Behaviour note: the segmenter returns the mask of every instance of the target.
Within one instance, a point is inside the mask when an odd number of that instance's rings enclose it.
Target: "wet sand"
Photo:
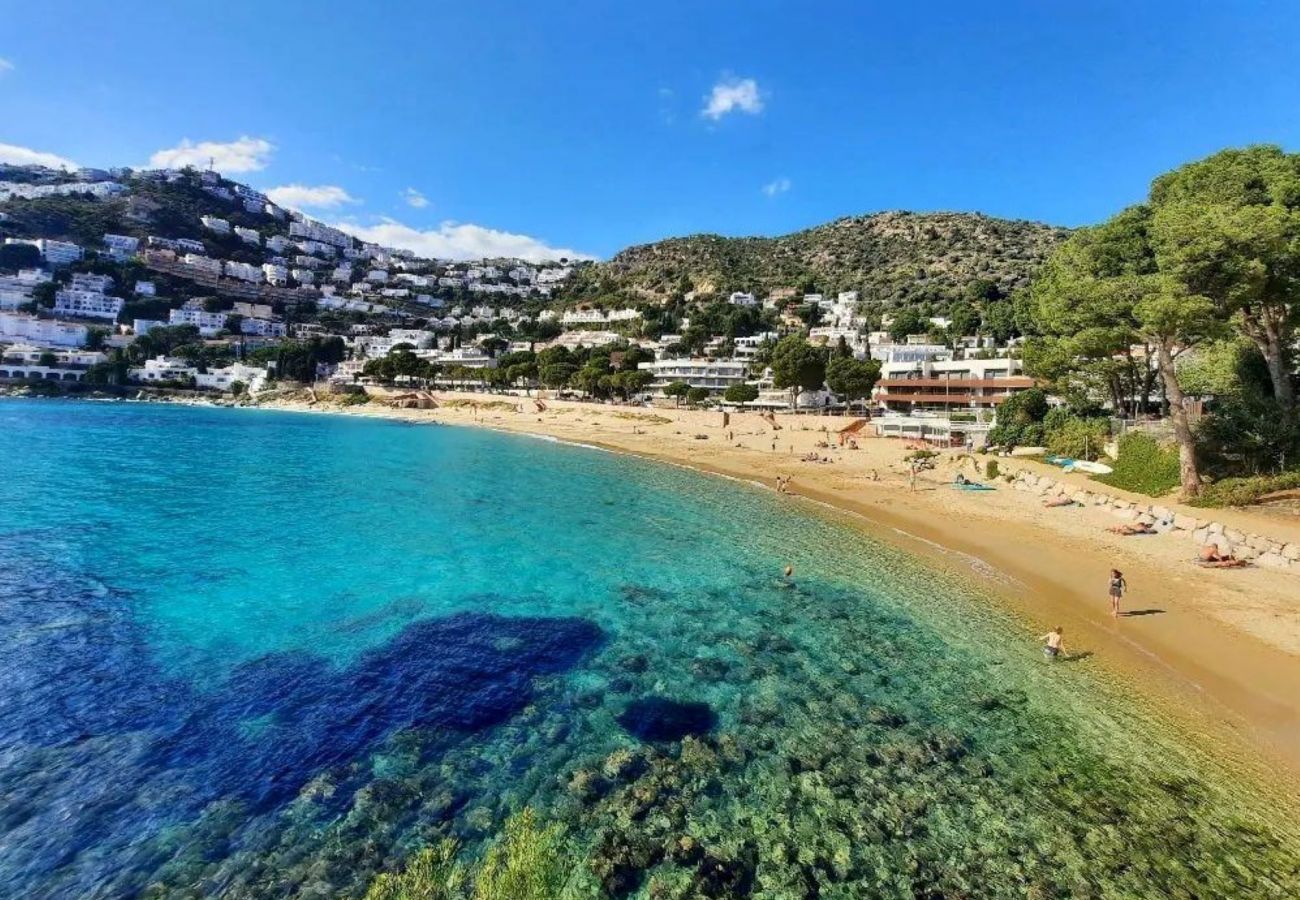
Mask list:
[[[857,436],[858,450],[838,448],[836,431],[850,420],[833,417],[778,416],[779,432],[756,413],[734,414],[725,428],[720,413],[547,401],[539,412],[530,398],[440,392],[438,410],[398,410],[376,403],[344,409],[325,403],[272,402],[279,408],[368,415],[532,433],[628,453],[775,487],[777,476],[792,476],[791,500],[871,532],[983,584],[1024,621],[1026,653],[1038,653],[1037,637],[1054,625],[1064,625],[1069,650],[1090,653],[1086,664],[1100,668],[1161,718],[1172,716],[1209,755],[1230,759],[1272,778],[1274,791],[1300,796],[1300,577],[1264,569],[1204,570],[1193,564],[1195,545],[1184,535],[1120,537],[1104,531],[1118,520],[1099,508],[1044,509],[1039,498],[999,482],[996,492],[963,492],[948,486],[958,470],[983,481],[983,473],[957,452],[945,452],[936,470],[923,473],[912,492],[903,458],[909,451],[901,441]],[[1285,540],[1300,540],[1300,525],[1241,511],[1214,511],[1216,520]],[[1120,619],[1110,617],[1106,589],[1110,567],[1122,568],[1131,587]],[[809,452],[832,461],[803,462]]]

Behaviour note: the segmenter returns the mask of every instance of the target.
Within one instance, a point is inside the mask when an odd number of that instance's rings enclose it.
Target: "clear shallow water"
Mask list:
[[[794,511],[777,497],[730,481],[524,437],[338,417],[151,406],[14,401],[0,404],[0,711],[0,894],[19,896],[348,896],[426,842],[454,834],[472,851],[525,803],[569,827],[590,896],[1021,896],[1294,896],[1300,883],[1290,838],[1259,827],[1249,802],[1206,781],[1196,753],[1095,690],[1084,666],[1043,666],[1034,647],[966,587],[858,533]],[[797,568],[793,587],[779,576],[786,562]]]

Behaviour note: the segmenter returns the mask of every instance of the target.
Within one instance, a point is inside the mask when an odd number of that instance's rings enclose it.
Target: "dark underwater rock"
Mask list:
[[[0,753],[21,744],[34,759],[58,757],[68,774],[56,784],[40,781],[41,803],[21,794],[7,798],[5,821],[22,817],[22,826],[47,837],[26,843],[14,867],[24,873],[22,883],[6,885],[6,896],[39,896],[37,885],[68,864],[71,851],[94,846],[108,858],[104,895],[130,896],[144,887],[135,880],[154,866],[148,844],[162,829],[184,822],[215,801],[237,802],[245,815],[276,809],[294,798],[324,772],[340,787],[310,792],[312,803],[324,811],[349,801],[355,791],[346,779],[351,766],[395,736],[416,729],[433,735],[473,732],[496,725],[525,709],[534,699],[534,678],[573,669],[602,642],[599,627],[580,618],[509,617],[470,613],[417,621],[341,668],[309,650],[289,650],[242,662],[214,684],[199,686],[168,674],[150,658],[147,638],[122,610],[122,598],[111,594],[85,600],[84,608],[97,612],[95,627],[74,635],[67,629],[36,631],[38,638],[21,647],[15,670],[24,676],[10,693],[24,695],[24,704],[0,706]],[[356,798],[358,823],[399,817],[419,801],[404,781],[380,778]],[[65,881],[66,896],[90,896],[97,891],[80,879],[94,870],[88,866]],[[253,851],[255,844],[244,835],[240,848]],[[68,592],[63,582],[49,586],[57,594]]]
[[[665,849],[641,832],[630,829],[609,830],[598,845],[589,862],[591,870],[600,880],[606,892],[612,897],[621,898],[633,893],[640,885],[646,870],[662,860]]]
[[[693,675],[701,680],[714,682],[726,679],[731,668],[731,664],[726,660],[714,657],[697,657],[691,663],[691,670]]]
[[[708,733],[716,726],[716,715],[708,704],[691,701],[678,701],[660,697],[646,697],[632,702],[618,717],[619,724],[629,733],[641,740],[649,742],[679,740],[687,735]]]
[[[638,653],[625,656],[618,661],[617,665],[626,672],[636,674],[644,673],[649,668],[649,661],[646,655]]]
[[[872,706],[866,712],[866,720],[873,724],[888,728],[900,728],[908,722],[906,716],[899,712],[878,706]]]
[[[746,897],[752,894],[757,867],[757,853],[752,845],[746,844],[733,859],[727,859],[710,853],[706,854],[699,864],[696,874],[696,888],[702,896],[716,898]]]

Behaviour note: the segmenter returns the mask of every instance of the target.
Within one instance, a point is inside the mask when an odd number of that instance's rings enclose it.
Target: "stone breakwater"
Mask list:
[[[1259,566],[1300,576],[1300,543],[1280,541],[1261,534],[1243,532],[1208,518],[1202,518],[1155,503],[1148,504],[1094,490],[1087,489],[1024,469],[1006,471],[1004,478],[1017,490],[1037,495],[1048,501],[1064,498],[1082,506],[1105,508],[1119,520],[1149,526],[1157,533],[1171,533],[1187,537],[1198,546],[1214,545],[1220,554],[1231,555]]]

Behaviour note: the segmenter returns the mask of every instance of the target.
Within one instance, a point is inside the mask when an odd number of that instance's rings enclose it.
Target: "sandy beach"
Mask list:
[[[1178,719],[1214,749],[1266,770],[1279,765],[1291,773],[1283,790],[1294,795],[1300,780],[1300,577],[1265,569],[1207,570],[1194,565],[1194,543],[1175,534],[1123,537],[1105,531],[1117,521],[1104,507],[1044,508],[1041,498],[999,482],[996,491],[964,492],[949,487],[957,472],[983,479],[962,453],[946,450],[935,469],[921,474],[913,491],[904,458],[910,450],[900,441],[858,436],[856,449],[838,447],[836,431],[852,419],[812,416],[778,416],[779,431],[757,413],[732,414],[725,428],[721,412],[629,407],[548,400],[540,411],[530,398],[439,392],[437,409],[395,409],[379,402],[343,408],[327,403],[271,401],[275,407],[481,427],[555,437],[776,487],[777,476],[791,477],[790,500],[839,518],[981,582],[1025,622],[1025,653],[1038,653],[1036,638],[1053,625],[1064,625],[1068,645],[1158,707]],[[1300,521],[1232,510],[1214,512],[1215,518],[1242,529],[1265,532],[1279,540],[1300,541]],[[1106,593],[1109,568],[1122,568],[1131,588],[1120,619],[1110,616]],[[1174,509],[1204,518],[1206,510]],[[808,453],[826,461],[803,461]],[[1066,476],[1086,486],[1086,477]]]

